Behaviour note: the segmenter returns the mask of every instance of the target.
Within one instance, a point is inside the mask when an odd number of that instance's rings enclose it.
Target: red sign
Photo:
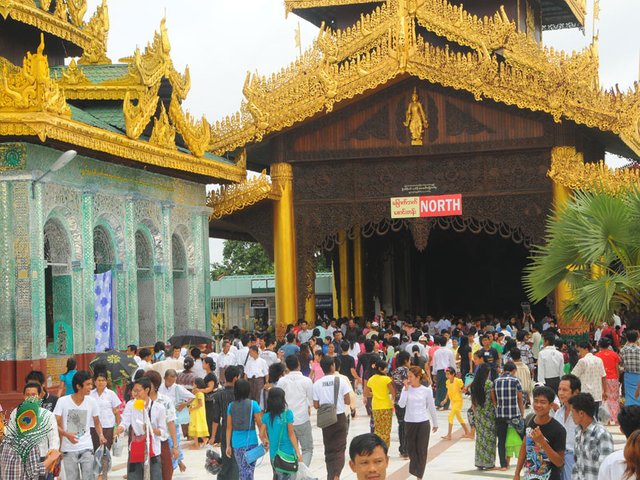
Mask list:
[[[408,218],[429,217],[452,216],[462,215],[462,194],[451,194],[449,195],[429,196],[401,197],[391,198],[391,218]]]

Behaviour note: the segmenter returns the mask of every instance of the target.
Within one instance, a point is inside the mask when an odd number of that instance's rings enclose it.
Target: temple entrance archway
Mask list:
[[[67,230],[60,219],[51,217],[44,225],[45,299],[47,349],[49,353],[66,354],[73,352],[73,286],[71,269],[72,253],[70,238]]]
[[[341,262],[346,258],[349,310],[354,311],[355,290],[357,285],[355,267],[357,260],[354,249],[356,235],[360,235],[361,241],[363,314],[368,319],[381,307],[389,314],[448,315],[483,314],[502,315],[518,313],[521,302],[526,301],[521,279],[523,269],[529,262],[531,240],[520,229],[471,218],[444,217],[437,219],[395,220],[386,219],[381,222],[368,224],[360,229],[348,229],[342,240],[338,234],[327,237],[321,246],[334,261],[334,271],[339,303],[345,299],[341,297]],[[340,249],[342,241],[346,243],[346,257],[344,247]]]
[[[138,314],[139,332],[139,345],[152,345],[156,340],[156,318],[155,287],[153,265],[154,253],[151,239],[149,235],[140,228],[135,234],[137,278]]]
[[[187,258],[185,246],[180,236],[174,233],[171,240],[172,256],[173,290],[174,320],[174,326],[176,333],[189,328],[188,321],[188,306],[189,292]]]

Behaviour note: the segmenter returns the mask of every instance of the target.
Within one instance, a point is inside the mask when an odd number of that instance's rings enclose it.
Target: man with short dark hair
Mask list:
[[[624,479],[627,465],[624,454],[626,447],[612,453],[605,458],[599,469],[598,480],[617,480]],[[640,406],[635,405],[629,406],[624,405],[620,410],[618,415],[618,419],[620,430],[628,440],[634,431],[640,429]]]
[[[300,372],[300,364],[297,356],[291,355],[284,360],[289,373],[283,377],[278,382],[278,387],[282,389],[285,393],[285,399],[288,407],[293,413],[293,426],[296,438],[300,444],[303,461],[305,465],[310,466],[313,453],[313,443],[312,428],[309,414],[309,410],[313,403],[313,384],[311,380]]]
[[[528,332],[522,329],[517,331],[516,335],[517,347],[520,351],[522,361],[530,370],[531,375],[533,379],[535,368],[536,363],[530,346],[526,343]]]
[[[551,418],[550,413],[555,396],[555,392],[546,385],[533,389],[533,409],[536,415],[525,423],[525,437],[521,447],[513,480],[520,480],[522,468],[525,467],[524,480],[561,480],[561,468],[564,462],[564,456],[566,436],[564,428],[555,420]]]
[[[60,398],[57,403],[54,412],[56,418],[61,439],[61,450],[64,455],[63,464],[66,480],[95,480],[93,446],[90,433],[91,426],[95,428],[101,444],[108,443],[103,433],[99,418],[99,408],[97,402],[89,396],[93,386],[92,378],[88,371],[79,370],[74,376],[72,382],[74,393]]]
[[[280,349],[284,354],[284,359],[291,355],[296,355],[300,350],[299,346],[294,343],[296,338],[294,333],[291,332],[286,335],[286,343]]]
[[[337,422],[322,429],[323,440],[325,455],[325,462],[327,470],[327,480],[339,480],[345,461],[345,454],[348,430],[348,425],[345,413],[345,406],[350,404],[350,386],[345,382],[339,381],[340,377],[335,375],[336,368],[334,358],[324,355],[319,363],[325,376],[313,384],[313,393],[314,407],[317,411],[321,405],[331,404],[336,406]],[[335,382],[338,382],[337,395],[337,401],[335,397]]]
[[[524,413],[523,391],[520,382],[515,376],[516,368],[515,364],[511,362],[507,362],[504,366],[504,374],[494,381],[494,387],[491,393],[492,400],[496,408],[496,424],[498,444],[498,453],[501,466],[499,470],[506,470],[508,466],[506,454],[506,441],[508,426],[513,424],[521,435]]]
[[[227,409],[230,403],[234,401],[234,385],[240,375],[240,369],[234,365],[230,365],[225,368],[225,387],[214,392],[213,399],[213,419],[211,427],[211,433],[209,441],[210,446],[214,444],[218,428],[222,425],[222,435],[220,435],[222,464],[221,469],[217,476],[218,480],[235,480],[239,478],[239,470],[234,456],[227,457],[226,453],[226,449]]]
[[[25,384],[32,382],[36,382],[41,386],[42,390],[40,397],[42,401],[41,407],[53,413],[55,407],[58,400],[58,396],[53,395],[49,393],[46,387],[44,372],[33,370],[27,374],[25,378]]]
[[[300,344],[304,343],[308,343],[313,334],[312,330],[308,330],[308,324],[306,320],[302,320],[299,322],[300,328],[300,329],[297,335],[298,339],[298,341]]]
[[[494,380],[498,377],[500,359],[500,355],[496,349],[492,347],[492,337],[489,333],[481,337],[482,350],[480,350],[483,356],[485,363],[489,365],[491,369],[491,379]]]
[[[382,480],[386,480],[386,472],[389,462],[388,451],[388,447],[380,437],[372,433],[366,433],[357,436],[352,439],[349,448],[349,453],[350,459],[349,463],[350,467],[355,474],[357,480],[367,480],[371,479]]]
[[[573,466],[575,462],[574,458],[576,425],[573,419],[570,399],[579,393],[581,388],[581,381],[574,375],[568,374],[561,377],[557,395],[562,405],[553,416],[564,428],[566,432],[566,442],[564,464],[562,471],[563,480],[571,480]]]
[[[444,336],[436,336],[436,342],[440,347],[435,353],[433,357],[433,371],[436,375],[436,383],[435,402],[437,410],[449,410],[450,402],[447,398],[447,401],[443,406],[442,403],[447,397],[446,376],[445,372],[449,367],[456,371],[456,362],[452,349],[446,348],[447,340]]]
[[[244,372],[249,382],[251,389],[250,399],[257,401],[262,407],[262,393],[267,382],[269,368],[266,361],[259,356],[259,351],[258,346],[254,345],[249,348],[249,356],[245,365],[244,366]]]
[[[560,379],[564,373],[564,356],[555,346],[555,335],[551,332],[545,332],[543,336],[543,346],[538,355],[538,373],[537,378],[539,383],[542,383],[549,387],[557,394]]]
[[[578,432],[575,438],[575,447],[574,451],[575,463],[572,472],[572,480],[597,480],[599,467],[607,456],[614,451],[613,438],[606,428],[595,420],[597,413],[597,405],[591,393],[579,393],[569,400],[572,410],[573,419],[578,428]]]

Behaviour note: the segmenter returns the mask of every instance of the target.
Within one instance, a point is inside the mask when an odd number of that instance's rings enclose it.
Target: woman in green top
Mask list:
[[[381,437],[389,446],[393,414],[393,400],[395,397],[395,388],[391,378],[386,374],[387,370],[387,362],[379,358],[373,366],[374,370],[374,374],[368,379],[364,387],[364,393],[365,397],[372,397],[372,413],[374,429],[374,433]]]

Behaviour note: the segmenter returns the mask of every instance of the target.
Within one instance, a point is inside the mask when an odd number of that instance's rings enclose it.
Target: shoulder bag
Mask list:
[[[245,461],[249,464],[254,464],[261,458],[266,454],[265,449],[262,443],[258,443],[258,444],[250,449],[247,449],[244,454]],[[252,400],[249,404],[250,408],[250,427],[247,433],[247,443],[248,443],[252,428],[253,416],[254,418],[253,411]]]
[[[286,474],[292,474],[298,472],[298,463],[297,456],[280,451],[280,446],[283,434],[288,425],[285,421],[287,410],[281,416],[281,429],[277,448],[273,463],[274,470]]]
[[[334,375],[334,400],[333,404],[324,404],[320,405],[317,414],[317,426],[320,428],[325,428],[333,425],[337,423],[337,403],[339,388],[339,382],[340,378]]]

